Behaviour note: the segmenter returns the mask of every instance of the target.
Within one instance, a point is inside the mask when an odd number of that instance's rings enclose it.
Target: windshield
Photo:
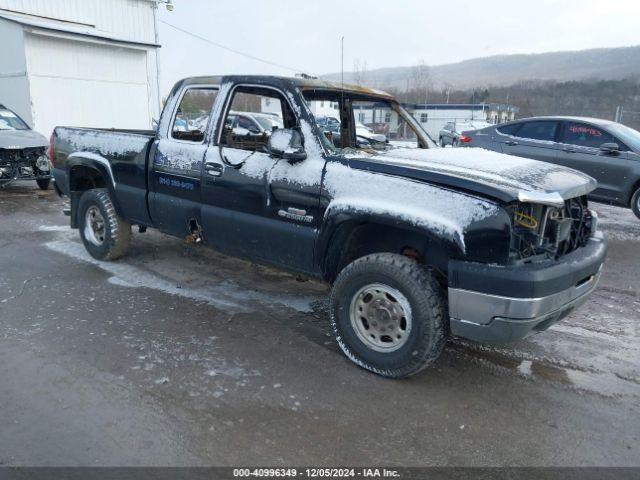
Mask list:
[[[401,148],[436,148],[435,144],[415,119],[398,102],[375,96],[348,91],[311,89],[303,91],[303,95],[316,121],[317,126],[323,133],[321,140],[326,148],[332,152],[346,154],[359,151],[373,153]]]
[[[0,109],[0,130],[29,130],[29,128],[16,114],[11,111],[7,109]]]
[[[621,124],[615,123],[609,127],[611,133],[622,140],[625,144],[633,150],[640,153],[640,133],[636,130]]]

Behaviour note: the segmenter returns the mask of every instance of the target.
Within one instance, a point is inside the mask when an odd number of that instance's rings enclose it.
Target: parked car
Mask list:
[[[316,121],[317,125],[326,130],[334,132],[339,132],[341,121],[335,117],[323,116],[317,116]]]
[[[330,137],[336,146],[340,147],[340,138],[341,122],[333,117],[318,117],[316,120],[316,124],[325,132],[329,132],[331,133]],[[366,126],[360,122],[356,122],[355,127],[355,133],[356,137],[363,141],[362,144],[368,144],[372,142],[383,143],[387,142],[387,137],[382,134],[376,134],[372,128]]]
[[[40,189],[47,190],[51,180],[49,158],[45,155],[49,143],[46,137],[34,131],[14,112],[0,104],[0,188],[6,187],[15,180],[22,179],[35,179]]]
[[[463,131],[468,131],[481,129],[490,126],[491,124],[485,121],[465,121],[457,122],[447,122],[444,127],[440,130],[438,142],[441,147],[449,145],[456,147],[469,141],[469,137],[462,134]]]
[[[372,140],[376,142],[381,142],[383,143],[387,141],[386,135],[380,134],[376,134],[372,128],[368,127],[361,123],[357,122],[356,125],[356,135],[365,139]]]
[[[382,92],[300,78],[228,76],[189,78],[175,85],[164,109],[158,131],[143,132],[57,127],[52,135],[50,152],[58,192],[70,198],[68,213],[88,252],[99,260],[113,260],[125,255],[131,239],[131,225],[138,225],[141,232],[152,226],[167,234],[194,239],[226,253],[319,279],[331,284],[330,317],[336,341],[348,358],[362,367],[383,376],[397,378],[414,374],[437,359],[449,334],[483,342],[505,343],[548,328],[584,302],[597,284],[608,246],[585,199],[597,184],[591,177],[574,170],[476,149],[439,149],[422,128],[393,97]],[[379,104],[401,117],[417,140],[417,148],[402,148],[386,143],[359,144],[352,121],[348,123],[349,143],[337,149],[315,123],[307,103],[321,99],[336,102],[343,98],[350,105],[354,99]],[[248,139],[234,134],[226,119],[240,113],[229,111],[236,97],[254,96],[253,105],[266,98],[280,103],[284,125],[267,137]],[[191,89],[220,90],[211,105],[211,117],[205,133],[188,137],[172,129],[176,109]]]
[[[230,124],[233,131],[236,135],[255,136],[270,135],[274,128],[281,128],[282,122],[279,118],[266,114],[262,114],[250,112],[231,112],[227,119],[227,124]]]
[[[534,117],[493,126],[474,132],[464,132],[469,139],[468,145],[552,163],[581,171],[598,180],[598,188],[589,194],[591,199],[632,209],[636,216],[640,219],[640,132],[621,124],[611,121],[592,118],[572,117]]]

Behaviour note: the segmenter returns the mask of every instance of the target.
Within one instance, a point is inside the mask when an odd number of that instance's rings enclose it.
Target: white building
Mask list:
[[[504,123],[502,122],[513,120],[519,109],[513,105],[499,104],[488,104],[416,104],[406,105],[406,107],[414,117],[422,126],[433,139],[437,139],[440,131],[447,122],[456,122],[483,121],[491,123]]]
[[[158,84],[156,0],[0,0],[0,103],[15,111],[36,130],[48,136],[56,125],[114,128],[148,129],[160,113]]]
[[[322,116],[339,118],[339,106],[337,102],[315,100],[308,102],[311,111],[315,117],[324,117]],[[266,97],[262,97],[261,102],[261,112],[266,113],[273,113],[281,115],[281,107],[280,103]]]

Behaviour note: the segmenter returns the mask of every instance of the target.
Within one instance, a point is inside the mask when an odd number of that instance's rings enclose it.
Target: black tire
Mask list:
[[[631,201],[631,208],[636,217],[640,219],[640,188],[638,188],[633,195]]]
[[[42,178],[40,179],[36,179],[36,182],[38,186],[41,190],[48,190],[50,185],[51,179],[49,178]]]
[[[331,322],[337,342],[348,358],[361,367],[379,375],[390,378],[402,378],[414,375],[436,360],[440,355],[446,341],[448,328],[446,299],[443,290],[430,271],[413,260],[402,255],[387,253],[379,253],[370,255],[357,259],[341,271],[333,286],[330,297]],[[377,351],[363,342],[351,321],[350,311],[360,292],[372,284],[388,286],[404,295],[410,306],[411,326],[403,344],[396,351]]]
[[[79,200],[78,211],[78,223],[81,237],[85,247],[91,256],[99,260],[115,260],[126,254],[131,240],[131,225],[119,216],[116,212],[107,189],[93,189],[85,191]],[[91,209],[95,214],[97,209],[101,215],[103,227],[98,238],[94,230],[92,241],[91,225],[87,225],[87,212]]]
[[[445,143],[443,138],[441,137],[440,136],[439,143],[440,147],[444,148],[445,147]]]

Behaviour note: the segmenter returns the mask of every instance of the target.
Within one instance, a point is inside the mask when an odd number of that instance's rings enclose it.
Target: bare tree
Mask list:
[[[418,97],[418,101],[422,101],[422,103],[427,103],[428,99],[429,90],[431,86],[431,75],[430,68],[423,59],[421,59],[416,66],[412,67],[410,74],[410,82]]]
[[[353,65],[353,73],[354,83],[359,86],[362,86],[366,82],[367,72],[367,62],[365,61],[361,63],[359,59],[355,59]]]

